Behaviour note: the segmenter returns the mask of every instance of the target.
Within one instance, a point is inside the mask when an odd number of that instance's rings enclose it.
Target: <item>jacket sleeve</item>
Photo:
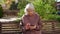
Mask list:
[[[43,25],[42,24],[40,17],[39,16],[38,23],[37,30],[40,31],[41,30]]]
[[[26,31],[25,24],[28,23],[28,20],[26,16],[24,16],[21,21],[22,25],[21,24],[22,28],[21,26],[23,32]]]
[[[24,24],[21,18],[20,25],[20,31],[22,32],[26,31],[25,30]]]

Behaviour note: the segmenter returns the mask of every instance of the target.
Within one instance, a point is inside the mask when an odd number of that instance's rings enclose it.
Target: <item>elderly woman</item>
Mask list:
[[[25,14],[22,18],[23,28],[22,32],[23,30],[23,34],[41,34],[41,30],[42,24],[39,16],[36,12],[35,14],[35,10],[33,4],[30,3],[26,5],[25,12]]]

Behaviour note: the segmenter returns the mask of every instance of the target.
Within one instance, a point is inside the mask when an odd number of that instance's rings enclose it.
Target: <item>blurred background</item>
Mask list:
[[[17,17],[19,18],[22,17],[23,13],[24,15],[24,9],[26,5],[26,4],[30,3],[34,3],[33,4],[35,8],[35,11],[39,14],[43,24],[43,29],[42,27],[43,34],[60,34],[60,0],[0,0],[0,18],[1,18],[7,19],[8,17],[8,19],[14,17],[12,18]],[[5,26],[8,28],[6,24]],[[17,19],[17,21],[18,21],[18,20]],[[16,25],[16,24],[15,23],[15,25]],[[12,24],[12,26],[13,26],[13,25]],[[13,29],[12,28],[12,30],[13,30]],[[10,30],[10,32],[11,32],[11,31]]]

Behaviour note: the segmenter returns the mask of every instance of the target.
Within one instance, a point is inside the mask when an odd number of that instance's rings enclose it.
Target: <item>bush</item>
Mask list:
[[[22,17],[22,16],[24,13],[24,9],[21,9],[19,13],[18,12],[18,17]]]
[[[55,0],[36,0],[32,2],[34,4],[36,11],[42,18],[42,19],[51,20],[49,19],[54,19],[54,15],[52,14],[53,12],[56,13],[55,5],[53,4],[55,4]]]
[[[23,0],[19,0],[18,5],[19,10],[20,9],[24,9],[26,5],[28,2],[29,1]]]
[[[58,14],[55,19],[60,22],[60,16]]]
[[[3,10],[1,4],[0,6],[0,18],[4,17],[3,16]]]
[[[28,5],[29,1],[23,0],[19,0],[18,5],[18,7],[16,8],[20,9],[20,12],[18,13],[18,17],[21,17],[24,13],[24,9],[27,3]]]
[[[12,4],[11,4],[9,9],[12,10],[18,10],[18,9],[17,6],[18,8],[18,3],[16,3],[13,1],[12,0]]]

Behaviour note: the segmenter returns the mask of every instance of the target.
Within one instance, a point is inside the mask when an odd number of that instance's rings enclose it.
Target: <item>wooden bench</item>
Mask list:
[[[8,34],[6,33],[11,34],[19,34],[20,33],[19,22],[20,21],[15,21],[21,18],[11,18],[9,19],[0,19],[0,21],[1,25],[0,26],[1,26],[0,31],[2,34]]]

